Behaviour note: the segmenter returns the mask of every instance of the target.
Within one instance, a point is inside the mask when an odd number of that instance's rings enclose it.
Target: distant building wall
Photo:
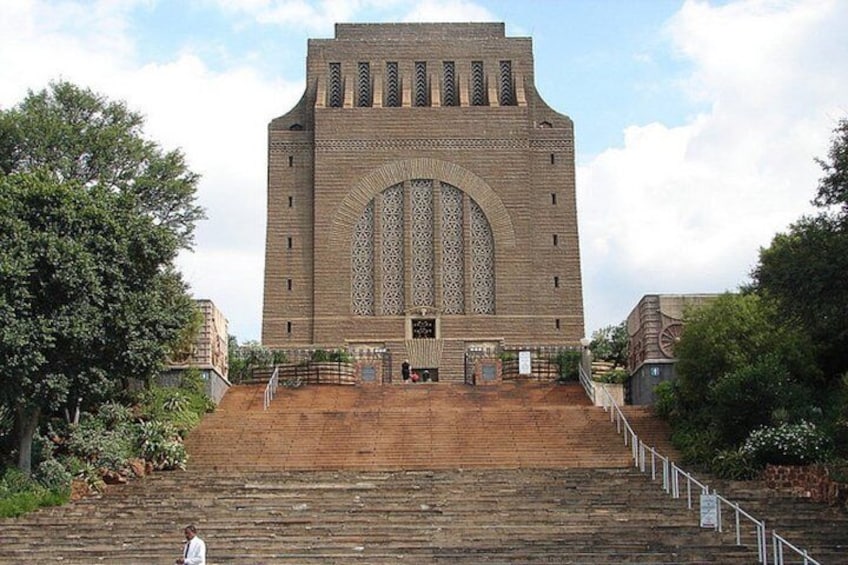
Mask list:
[[[197,368],[205,383],[207,395],[216,403],[223,397],[230,385],[228,378],[228,323],[222,312],[218,309],[212,301],[207,299],[200,299],[195,301],[203,316],[203,321],[192,350],[185,358],[172,361],[158,382],[165,386],[177,386],[182,372],[190,368]]]
[[[627,318],[629,353],[627,368],[630,377],[628,385],[628,399],[630,404],[639,405],[647,405],[655,403],[654,389],[658,384],[676,379],[674,347],[682,334],[685,323],[685,316],[690,309],[700,307],[717,298],[718,294],[702,294],[668,295],[651,294],[643,296]]]

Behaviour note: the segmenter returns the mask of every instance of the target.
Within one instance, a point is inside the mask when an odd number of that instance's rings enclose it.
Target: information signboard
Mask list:
[[[717,508],[718,501],[716,495],[706,494],[702,494],[700,497],[700,527],[705,528],[710,528],[715,529],[717,526]]]
[[[532,375],[532,368],[531,353],[528,351],[519,351],[519,375]]]

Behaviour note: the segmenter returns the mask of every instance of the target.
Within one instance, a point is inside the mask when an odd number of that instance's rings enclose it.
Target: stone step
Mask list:
[[[262,408],[263,385],[233,387],[215,413],[208,415],[186,441],[191,460],[187,471],[162,472],[60,508],[44,509],[19,518],[0,520],[0,564],[28,562],[95,563],[171,563],[181,550],[182,526],[194,521],[209,545],[209,564],[327,563],[450,563],[456,565],[486,563],[755,563],[755,539],[750,527],[743,528],[743,545],[737,547],[732,526],[720,533],[699,528],[697,512],[662,492],[658,484],[631,467],[630,452],[602,409],[590,406],[578,386],[517,383],[481,388],[439,384],[378,387],[308,387],[282,391],[266,412]],[[744,508],[750,501],[754,515],[780,525],[779,533],[824,563],[844,563],[846,532],[844,517],[763,493],[756,484],[716,483],[726,497],[739,490]],[[647,410],[624,409],[636,432],[658,447],[667,441],[667,429]]]
[[[568,562],[564,556],[586,563],[631,562],[649,563],[704,562],[703,555],[718,555],[716,563],[750,563],[750,550],[728,545],[713,534],[698,530],[696,517],[678,503],[658,494],[655,486],[631,469],[448,471],[380,473],[335,472],[210,474],[198,471],[164,473],[118,488],[110,488],[97,500],[90,499],[61,508],[43,510],[12,521],[2,521],[4,536],[0,563],[55,561],[78,563],[117,561],[124,563],[164,563],[179,553],[182,522],[196,521],[209,545],[210,563],[338,563],[356,560],[367,563],[456,561],[460,563],[499,562]],[[50,544],[32,543],[49,527]],[[644,507],[632,503],[637,497],[647,501]],[[688,547],[680,547],[680,539],[688,541]]]

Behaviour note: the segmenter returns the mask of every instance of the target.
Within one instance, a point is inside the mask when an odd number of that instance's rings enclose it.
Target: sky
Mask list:
[[[507,35],[533,38],[537,90],[551,107],[575,120],[577,191],[586,334],[623,321],[644,294],[729,292],[748,282],[760,249],[813,207],[810,203],[822,172],[814,159],[825,158],[837,120],[848,117],[848,2],[841,0],[561,0],[320,0],[0,0],[0,109],[12,107],[53,80],[64,79],[126,103],[146,117],[145,134],[167,150],[181,148],[192,170],[201,175],[197,198],[209,217],[197,227],[194,251],[183,253],[177,262],[196,297],[212,299],[229,320],[229,331],[242,342],[260,339],[264,258],[267,123],[292,108],[304,90],[307,38],[332,38],[335,22],[504,21]]]

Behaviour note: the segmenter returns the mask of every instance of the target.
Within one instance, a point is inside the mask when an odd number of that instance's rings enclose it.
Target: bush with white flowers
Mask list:
[[[783,424],[772,427],[763,427],[751,432],[741,448],[741,452],[750,456],[761,464],[779,464],[800,465],[823,461],[827,457],[829,444],[828,438],[823,431],[812,423],[805,421],[793,424]]]

